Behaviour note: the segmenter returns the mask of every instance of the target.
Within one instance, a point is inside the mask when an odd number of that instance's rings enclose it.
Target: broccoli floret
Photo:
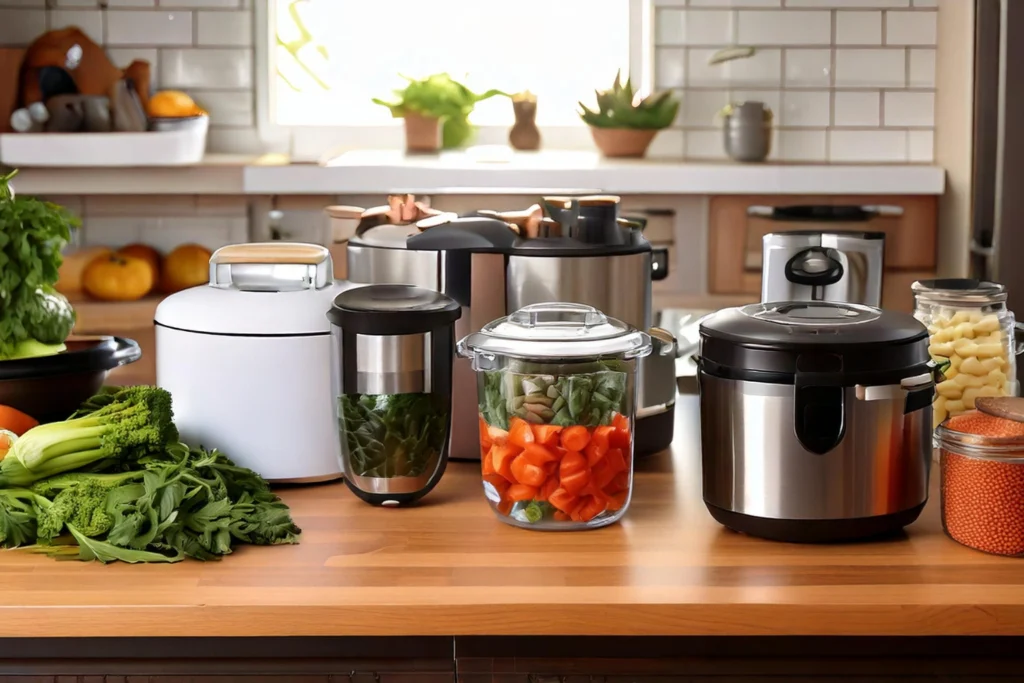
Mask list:
[[[52,498],[52,504],[38,511],[37,536],[40,541],[47,542],[60,535],[66,525],[72,525],[85,536],[96,537],[109,531],[112,525],[112,519],[105,509],[107,497],[111,490],[128,480],[139,477],[138,473],[130,472],[118,475],[96,475],[82,474],[66,475],[41,482],[32,488],[33,492],[43,495],[51,495],[55,491],[60,491]]]
[[[86,416],[38,426],[25,433],[14,445],[0,464],[0,486],[27,486],[38,480],[63,472],[84,468],[99,461],[130,462],[151,453],[157,452],[176,442],[178,435],[172,420],[171,399],[169,392],[155,387],[140,386],[126,388],[118,392],[110,403]]]

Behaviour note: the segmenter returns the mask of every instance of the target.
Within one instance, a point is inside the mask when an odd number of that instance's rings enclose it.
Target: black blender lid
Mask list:
[[[327,317],[332,324],[354,333],[368,335],[395,335],[425,333],[450,324],[461,317],[461,307],[452,299],[436,291],[409,285],[379,284],[350,289],[338,295],[327,313]]]
[[[927,348],[928,330],[911,315],[850,303],[804,301],[753,304],[740,308],[725,309],[705,318],[700,325],[701,361],[710,374],[754,381],[793,383],[797,374],[815,375],[824,384],[884,384],[898,381],[907,376],[910,369],[924,372],[929,359]]]

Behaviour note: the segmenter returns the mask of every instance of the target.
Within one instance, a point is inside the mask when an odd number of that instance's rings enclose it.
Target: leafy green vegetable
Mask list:
[[[169,392],[155,387],[129,387],[119,391],[108,404],[92,413],[64,421],[40,425],[26,432],[11,448],[0,464],[0,486],[26,486],[48,476],[86,467],[102,460],[120,461],[136,459],[146,454],[159,451],[177,441],[177,431],[172,421],[171,398]]]
[[[446,73],[440,73],[418,80],[403,76],[408,82],[404,89],[394,91],[397,101],[389,102],[376,98],[372,99],[374,103],[387,107],[395,118],[402,118],[408,112],[442,120],[442,128],[443,148],[457,148],[467,143],[472,136],[475,129],[468,120],[477,102],[496,96],[512,97],[508,94],[497,89],[492,89],[480,94],[475,93]]]
[[[448,435],[448,407],[440,397],[423,393],[405,393],[389,395],[344,395],[339,398],[339,421],[346,457],[354,475],[375,477],[418,476],[432,471],[438,461]]]
[[[60,252],[70,237],[70,228],[80,224],[79,220],[55,204],[28,197],[15,196],[9,182],[17,171],[0,176],[0,360],[12,358],[19,350],[24,351],[20,343],[33,339],[47,345],[61,344],[69,334],[74,323],[74,313],[66,300],[52,289],[58,278],[58,270],[62,261]]]
[[[53,345],[45,344],[34,339],[26,339],[16,344],[12,353],[5,360],[14,360],[26,358],[33,358],[54,355],[66,350],[66,345],[62,343]]]
[[[562,426],[581,425],[590,427],[610,424],[614,413],[627,413],[627,373],[618,361],[601,361],[592,363],[539,366],[535,364],[514,366],[502,371],[483,372],[479,411],[487,423],[508,430],[510,417],[516,416],[535,424],[553,424]],[[519,374],[514,369],[527,369],[540,374]]]
[[[626,128],[630,129],[659,130],[670,126],[675,119],[679,108],[679,100],[669,91],[656,92],[639,101],[629,78],[623,85],[619,71],[611,89],[596,92],[598,108],[596,112],[580,102],[580,118],[589,125],[600,128]]]

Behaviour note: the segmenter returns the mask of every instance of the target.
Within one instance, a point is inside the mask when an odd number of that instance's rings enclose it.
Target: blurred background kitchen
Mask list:
[[[1010,287],[1010,309],[1024,290],[1006,255],[1020,252],[1021,196],[1002,189],[1022,186],[1021,131],[1009,122],[1024,120],[1023,55],[1023,3],[994,0],[519,0],[515,3],[433,0],[0,0],[0,164],[19,169],[15,190],[57,201],[82,219],[58,287],[75,303],[79,333],[116,333],[138,339],[146,352],[143,361],[121,369],[121,381],[154,381],[152,312],[165,294],[206,281],[209,252],[228,243],[274,240],[314,242],[331,246],[338,276],[344,276],[344,249],[359,213],[326,213],[326,206],[377,207],[399,194],[444,211],[527,209],[545,195],[601,193],[621,195],[621,213],[646,219],[645,237],[668,250],[668,276],[654,282],[654,309],[685,345],[687,329],[677,324],[701,312],[760,299],[763,234],[794,229],[858,229],[886,233],[882,305],[910,312],[914,280],[971,274],[998,279]],[[150,272],[119,265],[89,269],[94,257],[126,247]],[[809,215],[786,210],[793,206],[814,207]]]

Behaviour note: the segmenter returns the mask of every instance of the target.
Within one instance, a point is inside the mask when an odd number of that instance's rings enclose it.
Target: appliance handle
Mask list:
[[[835,250],[818,247],[810,247],[800,251],[788,260],[785,266],[785,275],[787,280],[796,284],[814,287],[823,287],[835,284],[841,280],[844,274],[843,264],[835,256]]]
[[[652,281],[660,281],[666,279],[669,274],[669,255],[667,247],[652,248],[651,277]]]
[[[802,446],[808,451],[820,455],[824,455],[836,448],[842,441],[845,435],[846,424],[845,417],[845,388],[841,386],[822,386],[797,384],[794,388],[794,427],[795,433]]]

